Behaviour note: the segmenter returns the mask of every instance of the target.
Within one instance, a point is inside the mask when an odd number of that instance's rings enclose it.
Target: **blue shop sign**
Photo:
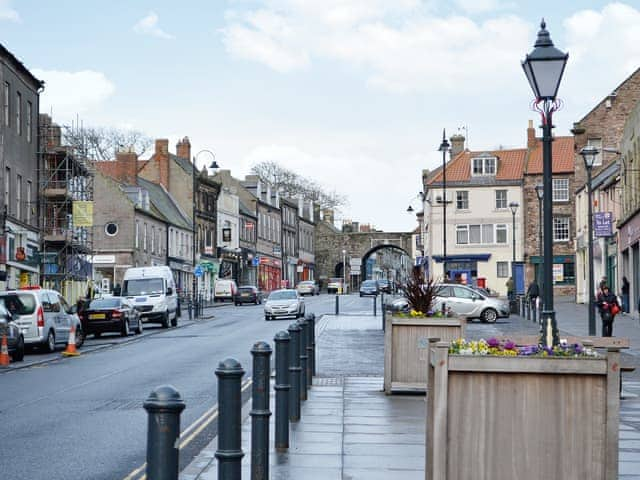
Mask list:
[[[612,221],[613,217],[612,212],[595,212],[593,215],[593,225],[594,233],[596,237],[607,237],[612,235]]]

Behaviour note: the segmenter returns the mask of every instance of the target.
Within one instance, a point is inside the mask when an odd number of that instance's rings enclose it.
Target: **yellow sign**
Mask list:
[[[89,227],[93,226],[93,201],[74,201],[72,209],[73,217],[73,225],[76,227]]]
[[[29,286],[30,278],[30,274],[26,272],[21,272],[19,278],[19,284],[20,288],[23,288]]]

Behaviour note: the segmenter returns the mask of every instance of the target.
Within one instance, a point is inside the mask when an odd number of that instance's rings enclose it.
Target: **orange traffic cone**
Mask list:
[[[66,350],[62,352],[62,356],[79,356],[80,354],[76,349],[76,339],[75,341],[76,336],[75,334],[76,330],[75,325],[72,325],[70,332],[68,344]]]
[[[8,347],[6,331],[2,336],[2,340],[0,350],[0,367],[8,367],[10,364],[10,359],[8,351]]]

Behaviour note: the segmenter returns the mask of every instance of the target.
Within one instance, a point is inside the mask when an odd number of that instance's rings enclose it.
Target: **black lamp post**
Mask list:
[[[538,243],[539,255],[542,260],[543,257],[543,207],[542,203],[544,194],[544,189],[543,185],[539,184],[535,188],[536,193],[538,200],[539,220]],[[541,279],[542,273],[542,264],[539,264],[536,273],[536,281],[539,287],[542,288],[542,283]]]
[[[558,109],[560,105],[556,98],[560,82],[568,59],[568,55],[555,48],[543,19],[533,51],[522,62],[522,66],[531,87],[536,97],[535,108],[541,115],[543,132],[543,198],[544,222],[543,299],[541,344],[545,346],[554,346],[560,343],[553,302],[553,247],[552,176],[552,114]]]
[[[597,148],[593,146],[585,146],[580,152],[584,160],[587,176],[588,216],[588,236],[587,240],[589,276],[588,281],[588,297],[589,301],[588,306],[589,311],[588,316],[588,327],[590,336],[595,336],[596,332],[596,325],[594,303],[594,287],[593,264],[593,228],[592,173],[592,168],[599,152]]]
[[[509,205],[512,215],[512,243],[513,247],[512,260],[512,265],[516,260],[516,223],[515,218],[517,210],[520,205],[516,202],[511,202]]]
[[[196,218],[198,197],[197,192],[197,186],[196,177],[199,171],[196,162],[199,155],[203,153],[208,153],[214,158],[208,168],[213,169],[219,168],[215,158],[215,154],[208,150],[201,150],[193,157],[192,180],[192,268],[192,304],[194,308],[194,318],[197,318],[199,310],[197,303],[197,278],[195,274],[195,270],[197,265],[197,258],[196,253],[197,249],[196,228]]]
[[[443,128],[443,136],[439,151],[442,152],[442,173],[443,195],[442,201],[443,209],[443,281],[446,281],[447,277],[447,253],[446,249],[447,241],[446,237],[447,229],[447,224],[446,215],[447,207],[446,184],[446,155],[450,149],[450,145],[446,137],[445,131]]]

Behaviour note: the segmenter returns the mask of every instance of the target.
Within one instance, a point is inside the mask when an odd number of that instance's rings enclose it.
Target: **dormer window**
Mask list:
[[[472,176],[493,176],[496,174],[496,170],[497,158],[488,154],[483,154],[478,157],[472,158]]]

